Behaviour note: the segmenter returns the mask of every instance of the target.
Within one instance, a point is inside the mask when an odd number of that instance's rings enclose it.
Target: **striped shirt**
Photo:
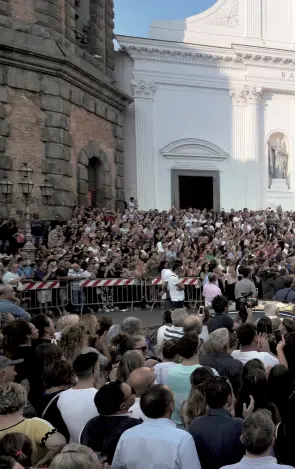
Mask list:
[[[182,338],[184,334],[183,327],[178,327],[172,326],[170,327],[168,326],[165,331],[164,334],[164,340],[178,339]]]

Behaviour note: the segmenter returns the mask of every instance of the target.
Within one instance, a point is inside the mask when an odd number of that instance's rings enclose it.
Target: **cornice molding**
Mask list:
[[[127,38],[119,35],[117,38],[121,46],[121,51],[128,54],[135,60],[146,60],[160,62],[169,62],[227,68],[244,68],[248,65],[261,67],[278,68],[284,70],[294,70],[295,64],[294,51],[290,50],[273,49],[255,46],[239,45],[233,45],[231,49],[200,45],[181,43],[138,38]]]
[[[132,98],[110,85],[100,80],[99,78],[80,67],[75,63],[71,61],[71,57],[67,57],[63,59],[45,55],[24,49],[15,48],[2,45],[0,49],[0,65],[6,65],[33,71],[38,73],[51,75],[62,78],[66,81],[89,93],[93,96],[112,106],[121,111],[123,111],[127,105],[132,102]]]

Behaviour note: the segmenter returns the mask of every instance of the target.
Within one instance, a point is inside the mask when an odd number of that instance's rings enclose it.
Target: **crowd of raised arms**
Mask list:
[[[292,307],[295,297],[295,214],[280,210],[215,212],[196,209],[144,212],[136,208],[135,200],[130,200],[125,211],[74,208],[71,221],[63,221],[58,217],[50,222],[33,215],[31,223],[36,262],[28,260],[23,250],[25,241],[23,228],[13,219],[0,220],[0,329],[0,469],[15,469],[45,467],[53,469],[255,469],[295,468],[295,325],[293,315],[282,320],[277,301]],[[29,314],[18,298],[21,284],[31,281],[61,280],[63,286],[78,278],[151,278],[160,277],[167,307],[163,315],[163,326],[146,329],[139,318],[130,316],[115,324],[111,314],[98,316],[90,310],[76,315],[71,304],[65,304],[60,317],[54,319],[47,314]],[[199,277],[203,307],[198,314],[184,307],[185,292],[180,277]],[[258,297],[264,299],[264,312],[257,321],[247,297]],[[228,312],[229,300],[236,300],[238,314],[233,318]]]

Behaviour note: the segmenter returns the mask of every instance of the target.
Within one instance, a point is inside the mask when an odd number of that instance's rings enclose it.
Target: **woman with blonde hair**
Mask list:
[[[68,314],[61,317],[57,320],[56,327],[56,333],[55,333],[57,341],[58,340],[60,340],[61,336],[61,330],[67,326],[76,325],[80,320],[80,319],[79,315],[75,314]]]
[[[208,367],[197,367],[193,372],[190,377],[191,386],[191,390],[188,398],[181,406],[181,418],[186,429],[187,429],[194,418],[202,416],[206,414],[207,408],[205,393],[206,384],[210,378],[214,376],[212,369]]]
[[[89,345],[93,347],[95,347],[96,342],[97,340],[97,336],[96,334],[100,327],[100,324],[97,319],[95,315],[91,314],[85,314],[80,317],[80,322],[84,324],[86,330],[86,334],[88,334],[89,338]]]
[[[61,333],[61,338],[59,344],[62,350],[64,358],[68,359],[73,363],[78,355],[93,352],[97,353],[99,355],[100,367],[101,369],[105,369],[108,364],[108,358],[106,357],[94,348],[89,346],[89,336],[86,329],[85,325],[80,322],[77,324],[64,327]]]
[[[86,446],[74,443],[70,443],[64,447],[62,451],[55,457],[51,463],[50,468],[51,469],[103,469],[111,466],[101,464],[97,456],[91,449]]]
[[[117,379],[125,382],[128,378],[132,371],[138,368],[144,367],[145,365],[144,357],[135,351],[131,350],[125,353],[122,357],[117,367],[113,368],[109,375],[110,381]]]

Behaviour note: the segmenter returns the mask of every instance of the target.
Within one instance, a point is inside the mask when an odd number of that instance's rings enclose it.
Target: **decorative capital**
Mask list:
[[[135,98],[137,97],[144,98],[148,98],[152,99],[154,97],[156,89],[156,86],[154,82],[150,82],[142,80],[136,81],[138,80],[132,80],[131,83],[133,90],[133,94]]]
[[[231,89],[230,91],[230,95],[232,98],[233,105],[245,105],[246,103],[246,93],[244,88],[239,88],[241,89]]]
[[[262,91],[262,87],[246,87],[245,90],[246,98],[248,103],[251,104],[257,104],[259,103],[263,93]]]

